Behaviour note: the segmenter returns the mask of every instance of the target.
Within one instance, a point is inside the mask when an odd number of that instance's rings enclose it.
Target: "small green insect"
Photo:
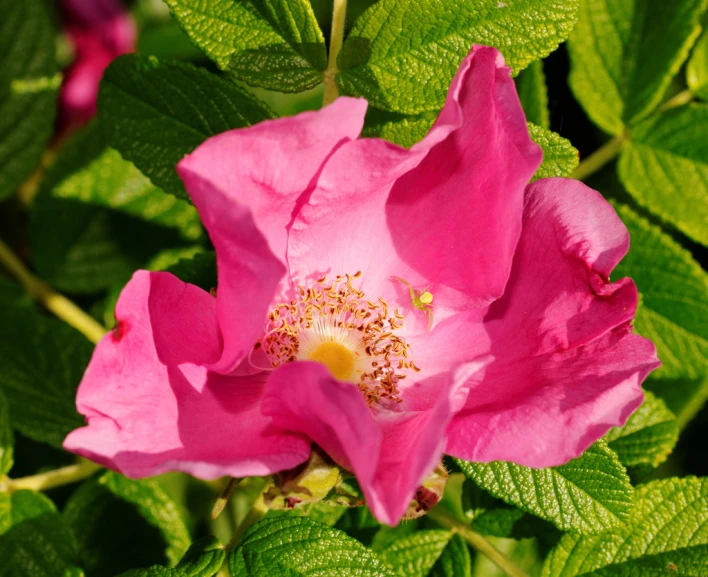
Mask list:
[[[392,278],[404,284],[408,287],[413,307],[426,313],[428,317],[428,321],[427,332],[431,330],[433,322],[433,294],[427,290],[421,291],[416,291],[409,282],[399,277],[395,276]]]

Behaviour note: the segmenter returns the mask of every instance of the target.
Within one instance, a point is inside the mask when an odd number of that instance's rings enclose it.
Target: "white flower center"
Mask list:
[[[298,285],[296,299],[278,305],[269,313],[264,336],[257,346],[262,346],[273,367],[297,360],[311,360],[324,364],[336,379],[356,383],[370,405],[382,401],[401,402],[397,384],[411,371],[420,371],[410,357],[410,347],[395,332],[403,326],[403,316],[396,308],[391,315],[386,301],[380,298],[375,302],[367,300],[363,292],[354,288],[352,283],[362,275],[358,272],[354,275],[337,276],[334,281],[328,282],[326,275],[307,288]]]

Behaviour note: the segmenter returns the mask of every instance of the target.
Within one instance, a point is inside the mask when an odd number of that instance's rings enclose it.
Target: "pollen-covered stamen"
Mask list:
[[[356,383],[370,405],[385,400],[400,402],[398,383],[412,371],[420,371],[411,358],[409,346],[394,332],[403,326],[403,315],[397,310],[391,311],[384,299],[368,300],[363,292],[355,288],[352,282],[362,274],[358,272],[354,275],[337,276],[331,283],[324,276],[309,287],[297,286],[297,298],[277,305],[269,314],[265,332],[261,344],[273,367],[296,360],[313,360],[325,364],[335,378]]]

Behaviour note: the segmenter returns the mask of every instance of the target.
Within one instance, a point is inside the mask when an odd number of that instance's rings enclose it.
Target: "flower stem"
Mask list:
[[[347,0],[334,0],[333,5],[333,13],[330,40],[328,66],[324,73],[324,86],[323,106],[330,104],[338,97],[339,93],[338,87],[336,81],[336,76],[339,71],[337,64],[337,59],[343,43],[345,28],[345,23],[347,7]]]
[[[106,332],[105,328],[72,302],[56,292],[49,286],[34,276],[11,250],[7,245],[0,240],[0,261],[20,282],[30,296],[39,302],[47,309],[55,315],[84,334],[90,341],[97,343]]]
[[[662,112],[687,104],[693,100],[694,96],[692,92],[687,89],[677,94],[657,108],[656,112]]]
[[[268,511],[268,509],[265,504],[264,497],[265,492],[270,488],[271,484],[269,482],[256,498],[247,514],[236,530],[226,550],[230,550],[236,548],[239,544],[244,534],[248,528],[259,521],[264,518]]]
[[[580,180],[584,180],[599,170],[616,157],[620,153],[622,145],[626,137],[625,135],[620,135],[607,142],[592,154],[582,161],[571,174],[570,178]]]
[[[82,459],[76,464],[49,471],[35,475],[14,479],[7,479],[6,483],[9,488],[10,492],[24,489],[28,490],[41,491],[68,484],[85,479],[90,476],[96,471],[103,467],[86,459]]]
[[[226,486],[220,495],[217,499],[212,509],[211,516],[211,520],[216,520],[220,515],[223,511],[227,504],[231,494],[239,479],[234,478],[230,478]]]
[[[478,533],[462,522],[456,519],[453,515],[443,508],[437,507],[428,512],[428,516],[441,525],[460,535],[473,548],[487,557],[510,577],[529,577],[525,571],[524,571],[494,547],[482,534]]]

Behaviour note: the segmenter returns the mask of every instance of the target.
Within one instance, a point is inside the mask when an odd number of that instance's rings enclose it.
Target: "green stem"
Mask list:
[[[244,534],[248,528],[259,521],[264,518],[268,511],[268,509],[265,504],[264,495],[272,484],[268,483],[255,500],[246,516],[236,530],[227,548],[229,550],[233,549],[238,546]]]
[[[230,478],[226,486],[220,495],[217,499],[212,509],[211,516],[211,520],[216,520],[220,515],[227,504],[231,494],[239,479],[234,478]]]
[[[619,155],[622,145],[625,140],[625,135],[620,135],[607,142],[596,151],[579,164],[570,176],[571,178],[579,180],[584,180],[599,170],[612,160]]]
[[[16,479],[7,479],[6,484],[11,492],[24,489],[28,490],[41,491],[68,484],[82,480],[89,477],[96,471],[102,468],[101,466],[88,460],[83,459],[77,464],[30,476]]]
[[[0,261],[20,282],[30,296],[39,302],[48,310],[84,334],[90,341],[97,343],[106,332],[105,328],[72,302],[56,292],[49,286],[34,276],[6,244],[0,241]]]
[[[455,518],[450,512],[440,507],[435,507],[427,515],[442,526],[460,535],[470,546],[487,557],[496,565],[510,577],[529,577],[528,574],[494,547],[484,536],[471,529],[469,526]]]
[[[680,92],[657,108],[656,113],[663,112],[667,110],[687,104],[692,101],[694,97],[693,93],[689,90],[685,90]]]
[[[334,0],[333,5],[333,12],[329,51],[329,59],[327,68],[324,73],[324,87],[323,106],[330,104],[338,97],[339,93],[338,87],[336,81],[336,76],[339,72],[337,64],[337,59],[343,43],[345,28],[345,23],[347,7],[347,0]]]

